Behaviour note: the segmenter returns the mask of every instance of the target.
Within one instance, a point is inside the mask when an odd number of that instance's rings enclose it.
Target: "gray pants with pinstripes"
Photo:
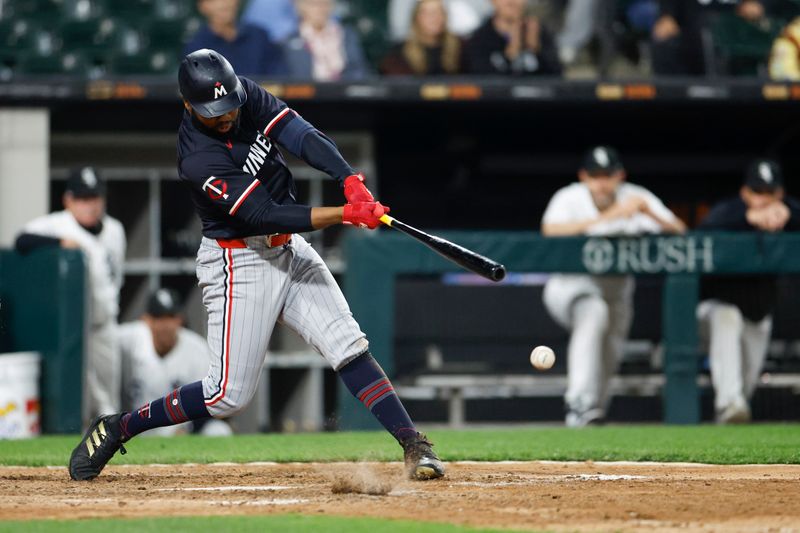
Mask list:
[[[255,393],[275,322],[279,321],[295,331],[312,346],[337,370],[368,349],[368,342],[357,324],[341,291],[329,270],[315,250],[300,235],[295,235],[287,246],[268,248],[263,237],[246,238],[248,248],[223,248],[213,239],[203,238],[197,257],[197,275],[208,317],[208,342],[212,355],[209,373],[203,381],[203,389],[208,411],[214,417],[228,416],[245,407]]]

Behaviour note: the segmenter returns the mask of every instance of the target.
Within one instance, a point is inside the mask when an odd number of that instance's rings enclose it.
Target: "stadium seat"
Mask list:
[[[772,45],[781,28],[774,20],[771,25],[762,28],[745,21],[733,14],[723,14],[719,19],[712,32],[720,69],[724,74],[733,75],[762,75],[766,70],[766,65]]]
[[[75,20],[66,22],[59,27],[59,31],[65,51],[76,51],[91,55],[105,54],[123,45],[127,27],[114,19],[108,17],[99,19]]]
[[[18,53],[0,51],[0,82],[8,82],[13,78],[18,61]]]
[[[148,45],[148,41],[144,36],[142,32],[135,28],[126,26],[120,29],[117,34],[112,52],[116,54],[129,55],[135,55],[141,53]]]
[[[21,74],[28,75],[59,75],[59,74],[84,76],[88,74],[89,70],[89,65],[85,57],[78,53],[71,52],[63,54],[56,54],[44,56],[33,53],[20,55],[19,60],[14,69],[15,75]]]
[[[359,35],[362,46],[369,62],[373,65],[377,65],[388,50],[390,42],[388,32],[387,11],[385,2],[375,2],[371,0],[353,0],[346,5],[346,9],[342,14],[342,22],[353,27]]]
[[[149,50],[138,54],[128,55],[117,55],[112,57],[109,62],[109,72],[114,74],[125,75],[133,74],[156,75],[169,75],[174,74],[177,70],[177,56],[174,50]]]
[[[174,48],[179,55],[182,46],[200,27],[200,20],[196,18],[182,19],[160,19],[156,18],[150,20],[143,26],[148,37],[151,48]]]
[[[3,19],[0,23],[0,50],[7,51],[21,51],[33,49],[35,42],[35,25],[27,20],[21,19],[13,20]]]
[[[107,16],[111,16],[121,18],[134,25],[138,19],[154,16],[156,2],[153,0],[128,0],[121,2],[118,0],[101,0],[104,4],[104,11]]]
[[[104,14],[105,6],[97,0],[64,0],[62,11],[63,20],[87,20],[100,18]]]
[[[192,0],[162,0],[156,3],[154,13],[157,18],[162,19],[170,19],[174,20],[179,19],[185,19],[198,16],[196,9],[196,3]]]
[[[13,55],[28,54],[36,54],[40,56],[48,56],[57,53],[61,50],[61,41],[55,34],[25,20],[0,22],[0,52]]]
[[[2,18],[11,20],[30,19],[50,22],[59,20],[63,15],[63,2],[56,0],[5,0],[3,3]]]

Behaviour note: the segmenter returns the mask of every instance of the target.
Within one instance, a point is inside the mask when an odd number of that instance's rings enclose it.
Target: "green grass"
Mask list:
[[[335,533],[373,533],[377,531],[384,533],[470,533],[497,531],[499,530],[477,529],[439,523],[435,524],[419,522],[363,518],[290,515],[274,515],[272,516],[244,516],[172,518],[114,519],[16,521],[0,522],[0,533],[21,531],[48,533],[52,532],[99,533],[106,533],[110,531],[117,533],[149,531],[168,531],[172,533],[180,532],[217,531],[221,532],[234,531],[238,533],[274,531],[301,531]]]
[[[760,424],[741,426],[617,426],[580,429],[554,428],[525,428],[433,431],[429,434],[442,458],[449,461],[462,460],[498,461],[503,460],[613,460],[715,463],[720,464],[775,463],[800,463],[800,424]],[[383,432],[344,432],[336,433],[247,435],[223,438],[207,438],[191,436],[168,438],[137,438],[127,444],[128,455],[114,457],[111,464],[187,463],[275,461],[279,462],[346,461],[368,460],[379,461],[396,461],[401,459],[401,451],[395,442]],[[49,436],[25,441],[0,441],[0,465],[65,465],[72,448],[77,444],[78,436]]]

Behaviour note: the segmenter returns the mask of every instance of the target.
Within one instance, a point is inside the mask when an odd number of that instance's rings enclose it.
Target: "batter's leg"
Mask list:
[[[325,357],[343,380],[350,390],[375,416],[399,442],[417,434],[414,426],[383,370],[368,352],[368,341],[353,317],[345,298],[327,267],[315,251],[304,241],[297,239],[293,244],[296,255],[292,264],[292,281],[280,320],[295,331]]]
[[[403,446],[410,476],[421,478],[439,477],[444,474],[444,467],[430,448],[431,444],[418,432],[384,371],[367,350],[368,346],[365,336],[354,319],[345,298],[329,270],[317,253],[303,239],[296,239],[292,245],[296,255],[292,265],[292,283],[287,296],[281,321],[294,330],[326,358],[353,395],[364,404],[389,433]]]
[[[124,416],[121,422],[125,440],[151,428],[177,424],[210,416],[227,417],[245,407],[253,396],[257,387],[271,334],[288,290],[288,267],[292,255],[282,248],[257,250],[244,249],[222,249],[215,244],[205,243],[199,253],[198,279],[203,290],[203,301],[208,313],[208,341],[213,355],[208,375],[203,381],[186,385]]]
[[[229,416],[246,407],[256,391],[267,352],[269,340],[284,303],[290,283],[290,266],[292,258],[290,251],[282,247],[263,249],[228,249],[221,251],[222,275],[214,277],[222,280],[204,291],[204,302],[209,314],[207,339],[213,355],[209,374],[204,380],[204,395],[209,413],[215,417]]]

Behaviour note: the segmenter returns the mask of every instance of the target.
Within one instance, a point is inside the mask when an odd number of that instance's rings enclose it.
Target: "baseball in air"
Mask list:
[[[551,368],[555,362],[555,355],[552,349],[546,346],[536,346],[530,354],[530,361],[533,367],[540,370],[546,370]]]

